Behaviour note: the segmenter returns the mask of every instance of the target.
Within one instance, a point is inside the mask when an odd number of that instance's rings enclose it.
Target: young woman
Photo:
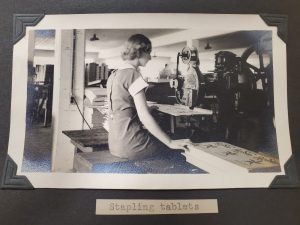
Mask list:
[[[119,69],[112,73],[108,80],[107,86],[108,90],[108,96],[110,104],[109,113],[109,147],[112,154],[118,157],[132,159],[140,159],[152,157],[162,154],[171,154],[175,151],[170,149],[179,149],[186,150],[184,146],[190,141],[186,139],[176,140],[171,140],[169,136],[161,129],[152,116],[147,105],[145,95],[145,89],[148,85],[143,79],[139,71],[140,66],[144,67],[151,58],[150,54],[152,49],[151,42],[147,37],[141,34],[136,34],[131,36],[125,44],[121,56],[125,63]]]

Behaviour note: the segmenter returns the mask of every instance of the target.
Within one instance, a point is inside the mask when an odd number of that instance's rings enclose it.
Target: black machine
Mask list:
[[[273,86],[272,51],[264,49],[259,43],[246,49],[240,57],[229,51],[221,51],[215,54],[215,66],[214,70],[208,73],[202,73],[199,68],[200,64],[197,48],[191,47],[185,47],[177,56],[177,71],[176,78],[170,81],[170,86],[175,89],[175,95],[178,103],[185,105],[191,109],[198,107],[210,109],[213,111],[213,122],[224,129],[227,138],[234,133],[232,127],[236,127],[236,123],[239,123],[241,118],[258,117],[268,112],[273,119],[274,113]],[[187,71],[179,75],[178,69],[180,57],[183,64],[187,64]],[[254,66],[252,63],[254,58],[258,61]]]
[[[248,109],[243,105],[252,104],[250,101],[251,94],[253,98],[258,95],[263,98],[263,103],[256,106],[263,106],[267,107],[273,105],[273,73],[271,59],[272,61],[272,53],[268,52],[268,58],[269,62],[266,66],[263,61],[265,52],[260,49],[258,45],[249,47],[240,58],[233,53],[228,51],[221,51],[215,54],[215,70],[210,73],[202,73],[199,68],[200,63],[198,56],[198,50],[192,46],[192,48],[186,47],[177,55],[177,78],[170,81],[170,86],[175,89],[175,95],[178,102],[191,108],[191,109],[198,106],[203,107],[210,98],[214,97],[218,98],[218,101],[225,101],[229,104],[235,112],[243,113],[247,113],[247,111],[256,111],[253,109]],[[260,66],[259,68],[247,62],[250,55],[255,52],[258,55]],[[179,74],[178,70],[179,58],[182,57],[182,62],[189,66],[184,74]],[[258,87],[259,82],[262,84]]]

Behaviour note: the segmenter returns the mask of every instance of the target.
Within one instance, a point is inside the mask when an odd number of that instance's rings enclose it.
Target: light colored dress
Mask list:
[[[144,129],[137,113],[133,98],[134,95],[141,91],[145,91],[145,89],[148,85],[143,79],[139,71],[130,64],[125,64],[117,70],[112,73],[108,80],[107,85],[109,104],[109,133],[108,137],[109,147],[111,154],[122,158],[135,159],[140,159],[154,157],[160,150],[162,152],[163,144],[150,134],[148,130]]]

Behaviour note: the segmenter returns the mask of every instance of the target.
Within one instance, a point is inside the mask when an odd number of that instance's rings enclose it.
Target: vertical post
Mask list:
[[[84,37],[85,35],[84,30],[78,30],[78,35],[76,35],[75,63],[74,67],[72,69],[73,61],[73,40],[74,42],[73,30],[56,30],[55,47],[54,83],[53,106],[52,114],[53,136],[52,171],[58,172],[71,172],[73,169],[73,164],[75,147],[71,143],[68,137],[66,137],[61,131],[68,130],[81,130],[83,125],[82,119],[76,105],[71,103],[71,96],[73,95],[76,99],[80,110],[83,110],[84,82],[84,60],[85,42]],[[74,68],[74,76],[72,81],[72,74]],[[73,84],[73,91],[72,88],[72,82]]]

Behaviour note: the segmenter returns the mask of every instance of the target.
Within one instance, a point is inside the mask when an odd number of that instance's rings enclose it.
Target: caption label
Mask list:
[[[204,199],[194,200],[196,199],[188,200],[161,200],[131,199],[126,200],[114,199],[96,199],[96,215],[134,215],[169,214],[189,214],[212,213],[218,213],[218,204],[217,199]]]

